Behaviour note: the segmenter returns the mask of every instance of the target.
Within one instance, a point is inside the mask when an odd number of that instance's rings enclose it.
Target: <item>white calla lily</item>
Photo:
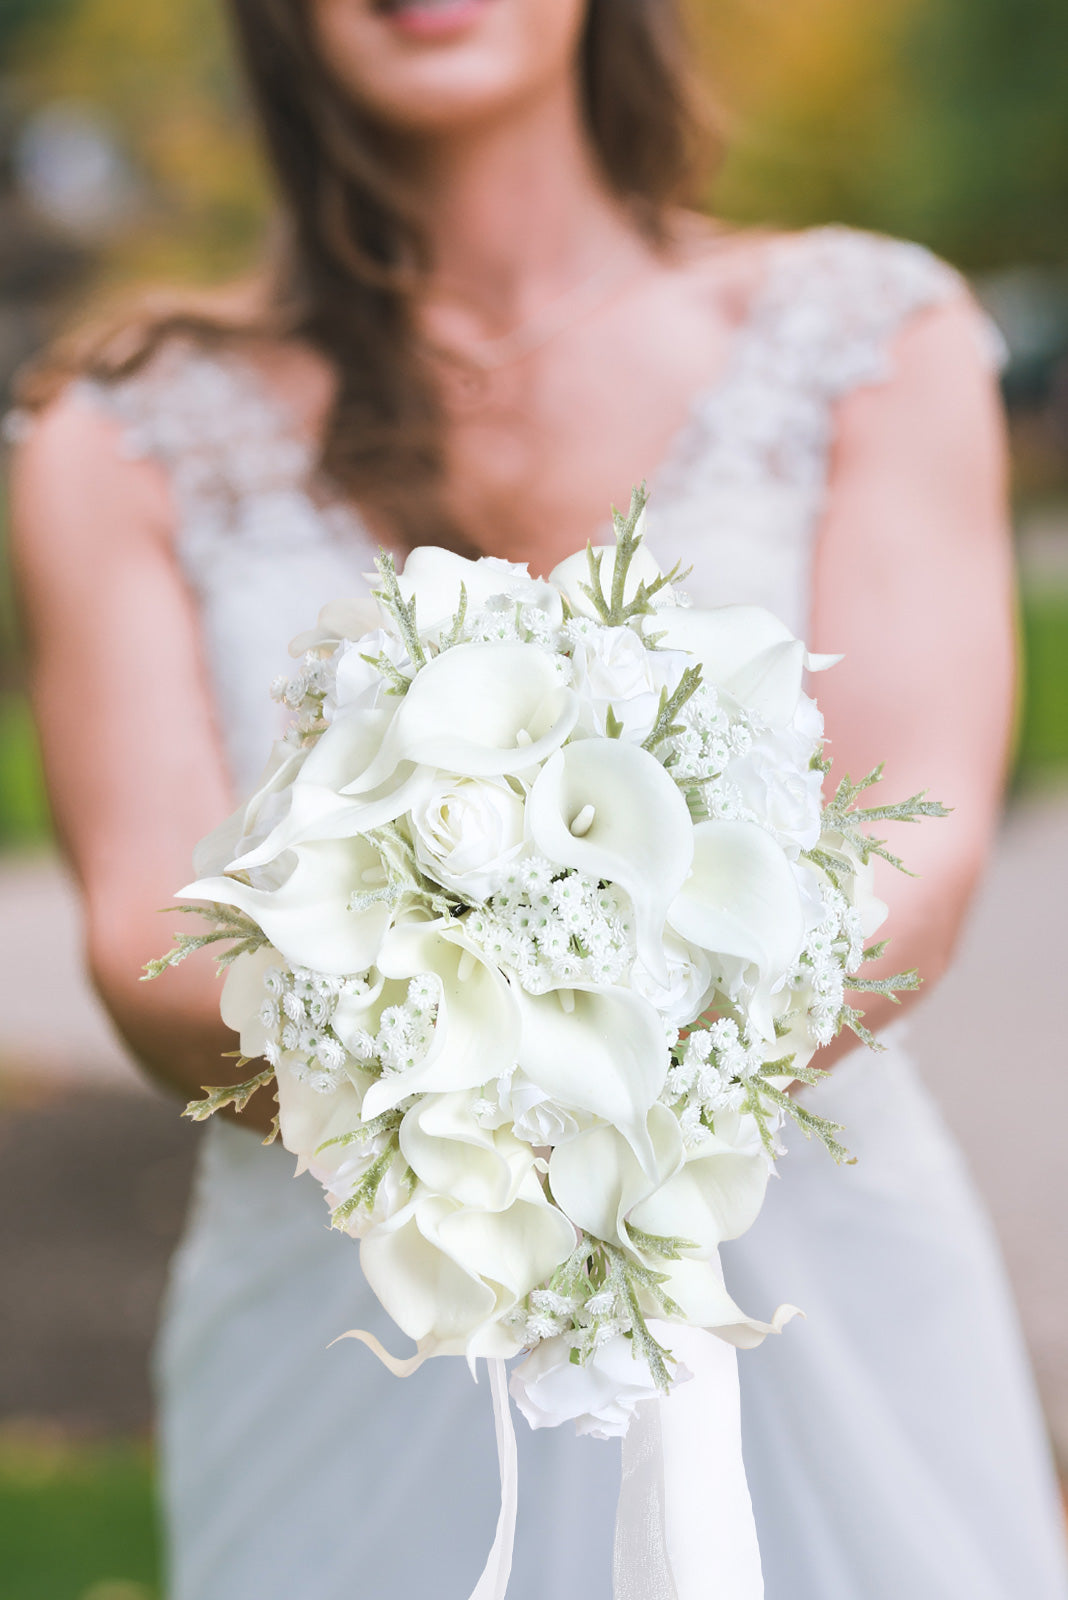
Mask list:
[[[439,1235],[455,1259],[497,1287],[500,1293],[499,1311],[508,1310],[545,1280],[572,1253],[578,1239],[574,1228],[560,1210],[547,1201],[535,1177],[530,1174],[519,1196],[505,1211],[483,1211],[471,1206],[458,1209],[440,1223]]]
[[[683,1145],[677,1117],[665,1106],[655,1103],[648,1113],[648,1132],[655,1159],[655,1170],[651,1175],[640,1165],[630,1143],[613,1126],[599,1125],[584,1131],[554,1149],[549,1164],[550,1189],[558,1206],[576,1226],[593,1237],[625,1247],[631,1243],[626,1220],[633,1209],[679,1169],[683,1161]]]
[[[561,681],[553,656],[531,644],[464,644],[443,652],[420,670],[403,699],[372,762],[359,778],[346,786],[346,793],[365,794],[384,785],[401,763],[426,764],[457,775],[490,777],[523,771],[537,765],[558,748],[573,730],[578,714],[578,698]]]
[[[520,1342],[498,1320],[555,1270],[574,1248],[576,1233],[563,1215],[545,1199],[535,1180],[530,1190],[502,1212],[481,1212],[443,1196],[419,1193],[405,1209],[363,1237],[360,1262],[373,1292],[404,1332],[435,1354],[508,1355],[516,1353]]]
[[[826,670],[842,657],[811,654],[772,613],[756,606],[736,605],[707,610],[670,607],[657,611],[655,631],[663,636],[660,647],[690,652],[700,661],[704,680],[723,690],[772,727],[785,727],[794,715],[802,689],[803,672]]]
[[[386,937],[376,960],[380,971],[387,979],[404,980],[429,972],[439,977],[442,987],[433,1042],[427,1054],[414,1067],[382,1076],[367,1090],[363,1113],[369,1120],[393,1108],[412,1094],[442,1093],[473,1088],[510,1070],[517,1058],[520,1024],[514,991],[496,967],[488,965],[476,951],[465,943],[461,929],[438,922],[398,924]],[[341,1032],[335,1013],[335,1029]]]
[[[449,1195],[462,1204],[484,1211],[502,1211],[513,1203],[525,1176],[531,1171],[535,1157],[530,1147],[517,1139],[506,1129],[489,1130],[476,1119],[472,1111],[481,1091],[474,1090],[422,1096],[406,1113],[399,1134],[401,1153],[419,1180],[429,1191]]]
[[[338,716],[319,738],[300,770],[293,775],[286,814],[259,844],[230,861],[228,869],[247,869],[274,860],[282,851],[311,840],[351,838],[388,823],[421,803],[433,779],[430,770],[401,763],[379,789],[357,796],[344,793],[345,786],[362,773],[373,760],[394,713],[390,710],[363,709]]]
[[[227,970],[220,1001],[220,1012],[223,1023],[239,1035],[241,1055],[250,1059],[262,1056],[273,1032],[261,1019],[265,991],[264,978],[268,970],[281,964],[278,952],[269,945],[252,952],[240,954],[231,962]]]
[[[471,1336],[496,1313],[497,1291],[453,1258],[440,1239],[440,1224],[459,1208],[446,1197],[423,1194],[362,1238],[360,1263],[369,1286],[398,1327],[421,1345],[429,1344],[431,1353],[462,1352]]]
[[[363,838],[336,841],[310,841],[295,848],[279,861],[287,875],[276,888],[254,888],[229,876],[205,877],[183,888],[176,898],[207,901],[236,907],[255,920],[271,944],[291,963],[326,974],[343,975],[365,971],[374,964],[391,913],[387,906],[376,904],[357,912],[348,908],[352,896],[367,889],[369,882],[380,881],[381,859],[375,847]]]
[[[617,1127],[629,1142],[644,1170],[652,1175],[658,1171],[657,1153],[648,1127],[648,1114],[663,1087],[669,1062],[664,1030],[656,1011],[639,996],[623,988],[576,988],[531,995],[513,986],[522,1028],[517,1059],[524,1074],[559,1105],[594,1115]]]
[[[629,1220],[646,1234],[686,1239],[704,1255],[710,1255],[721,1242],[738,1237],[752,1225],[762,1205],[770,1173],[770,1161],[762,1147],[753,1152],[741,1151],[711,1135],[696,1154],[663,1182],[653,1193],[635,1204]]]
[[[271,756],[252,796],[219,825],[196,844],[193,853],[193,867],[197,878],[213,876],[226,870],[232,858],[243,848],[250,848],[271,829],[277,816],[283,814],[288,804],[288,790],[307,758],[308,752],[296,749],[280,739],[274,744]]]
[[[804,944],[805,920],[798,880],[784,852],[768,832],[753,822],[708,820],[693,828],[693,871],[668,911],[668,922],[684,939],[716,955],[738,958],[756,967],[759,981],[756,1021],[765,1033],[771,1028],[770,997],[796,964]]]
[[[564,594],[573,612],[577,615],[603,620],[582,587],[590,584],[590,571],[588,555],[585,549],[566,558],[553,569],[548,580]],[[661,570],[643,542],[635,552],[628,570],[623,598],[625,603],[635,598],[640,583],[650,584],[661,576]],[[600,578],[602,590],[606,597],[610,594],[615,571],[616,549],[614,545],[593,546],[593,555],[600,558]],[[645,514],[643,510],[635,530],[640,538],[644,530]]]
[[[506,596],[522,603],[538,605],[556,625],[563,618],[560,594],[548,583],[533,579],[525,566],[494,557],[484,557],[474,560],[437,546],[418,546],[408,555],[398,581],[401,592],[406,600],[415,602],[417,626],[421,632],[430,632],[452,621],[460,605],[462,587],[466,591],[468,616],[478,611],[493,597]]]
[[[353,1133],[362,1126],[360,1108],[363,1086],[344,1078],[336,1088],[327,1093],[320,1092],[296,1073],[283,1056],[276,1071],[279,1133],[284,1148],[298,1158],[297,1173],[310,1171],[322,1182],[327,1182],[345,1158],[346,1147],[327,1143]]]
[[[369,596],[330,601],[320,610],[316,626],[295,636],[288,647],[291,657],[299,658],[310,650],[334,646],[349,641],[357,641],[377,627],[380,621],[377,603]]]
[[[548,759],[534,783],[527,803],[527,823],[534,845],[551,861],[617,884],[633,901],[638,954],[656,980],[665,984],[669,978],[662,945],[667,909],[687,878],[693,855],[693,829],[687,804],[670,775],[656,758],[638,746],[614,739],[583,739],[571,743]]]

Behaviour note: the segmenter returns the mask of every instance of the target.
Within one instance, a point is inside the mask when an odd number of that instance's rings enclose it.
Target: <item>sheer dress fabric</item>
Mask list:
[[[816,1094],[820,1110],[845,1124],[858,1165],[837,1170],[821,1150],[795,1138],[756,1227],[722,1252],[729,1288],[746,1310],[764,1317],[782,1300],[802,1306],[808,1317],[740,1359],[744,1444],[770,1600],[1067,1600],[1068,1588],[1054,1482],[1023,1347],[989,1227],[954,1146],[895,1031],[883,1055],[852,1054]],[[353,1243],[331,1232],[317,1184],[292,1180],[293,1159],[239,1128],[222,1123],[207,1130],[186,1235],[174,1261],[157,1359],[163,1484],[174,1600],[463,1600],[480,1570],[497,1515],[496,1463],[489,1398],[458,1360],[431,1361],[408,1381],[391,1378],[361,1346],[329,1343],[344,1328],[368,1327],[395,1349],[400,1344],[362,1279]],[[661,561],[694,563],[687,585],[698,604],[760,603],[803,635],[809,608],[813,544],[825,498],[837,402],[858,387],[890,378],[895,337],[916,315],[962,292],[952,271],[915,246],[831,227],[777,241],[725,370],[701,396],[652,483],[649,542]],[[119,419],[123,451],[164,462],[173,489],[178,560],[198,607],[221,733],[236,787],[250,787],[280,726],[267,686],[288,665],[284,647],[328,599],[363,590],[375,549],[359,518],[315,481],[309,448],[247,364],[176,343],[139,375],[109,387],[82,385],[83,398]],[[609,1600],[619,1457],[616,1445],[520,1425],[520,1522],[510,1600]],[[714,1549],[709,1550],[709,1597],[717,1596]]]

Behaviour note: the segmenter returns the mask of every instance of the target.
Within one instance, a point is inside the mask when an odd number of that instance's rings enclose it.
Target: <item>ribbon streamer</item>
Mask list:
[[[482,1574],[469,1600],[505,1600],[512,1565],[518,1502],[518,1472],[517,1445],[507,1385],[507,1369],[504,1360],[492,1359],[487,1361],[493,1404],[501,1487],[501,1504],[494,1542]]]

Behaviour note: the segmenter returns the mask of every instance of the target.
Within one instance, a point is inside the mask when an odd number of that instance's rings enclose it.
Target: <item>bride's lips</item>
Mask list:
[[[376,0],[374,12],[393,29],[410,37],[441,39],[459,33],[478,21],[495,0]]]

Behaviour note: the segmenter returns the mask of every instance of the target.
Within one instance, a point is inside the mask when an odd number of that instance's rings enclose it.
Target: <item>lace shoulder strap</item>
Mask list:
[[[80,380],[78,396],[105,411],[121,424],[123,452],[135,459],[152,458],[161,462],[169,473],[180,523],[205,518],[229,520],[240,501],[293,489],[306,482],[311,464],[307,446],[296,436],[282,407],[271,399],[252,368],[233,356],[176,341],[165,346],[141,371],[118,381]]]
[[[892,346],[897,335],[913,315],[968,292],[961,276],[921,245],[836,226],[815,229],[782,241],[754,310],[747,347],[750,359],[760,365],[773,364],[779,378],[806,387],[825,402],[840,398],[859,386],[882,382],[892,376]],[[977,330],[991,360],[998,357],[992,325],[977,316]]]

